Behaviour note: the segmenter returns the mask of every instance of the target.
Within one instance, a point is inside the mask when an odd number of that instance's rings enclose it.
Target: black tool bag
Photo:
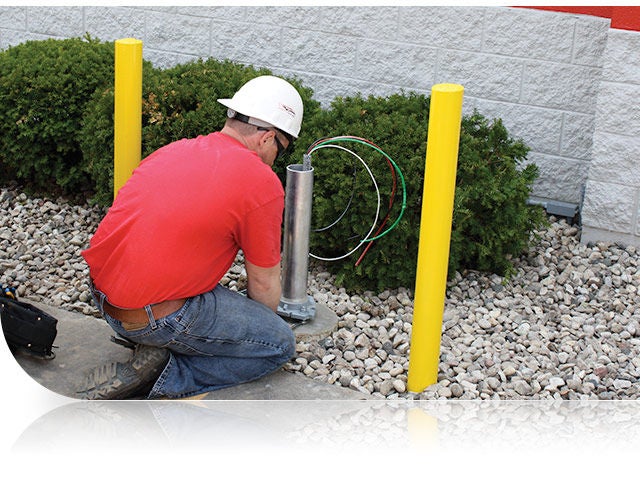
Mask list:
[[[56,356],[52,351],[54,341],[57,334],[57,319],[30,304],[16,300],[15,290],[11,288],[2,288],[0,292],[0,315],[4,336],[12,352],[21,351],[43,359],[50,360]]]

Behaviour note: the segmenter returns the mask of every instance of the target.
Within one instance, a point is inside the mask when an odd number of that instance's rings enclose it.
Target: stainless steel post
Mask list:
[[[309,164],[302,165],[296,164],[287,166],[285,200],[283,252],[282,292],[278,313],[283,317],[287,317],[300,321],[308,320],[315,315],[315,304],[313,298],[307,295],[307,288],[309,253],[309,241],[312,203],[313,183],[313,169]]]

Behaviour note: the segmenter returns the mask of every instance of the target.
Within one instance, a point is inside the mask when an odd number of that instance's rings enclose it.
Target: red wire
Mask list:
[[[396,194],[397,188],[397,178],[395,170],[393,166],[389,160],[385,157],[388,165],[391,171],[392,177],[392,191],[390,197],[389,205],[387,213],[382,222],[380,226],[374,235],[374,237],[380,234],[380,233],[384,228],[389,218]],[[374,241],[370,241],[358,259],[355,264],[356,267],[359,266],[362,261],[369,250],[373,246]],[[374,143],[362,138],[357,138],[375,147],[380,150],[383,150]]]

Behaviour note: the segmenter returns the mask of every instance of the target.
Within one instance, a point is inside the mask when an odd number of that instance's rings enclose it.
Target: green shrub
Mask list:
[[[429,98],[413,93],[405,95],[396,94],[386,98],[360,96],[336,99],[328,110],[323,111],[305,123],[295,154],[299,158],[315,139],[326,136],[353,135],[373,141],[399,165],[405,177],[407,192],[407,208],[403,218],[395,229],[375,242],[360,264],[355,264],[365,246],[347,259],[327,263],[327,267],[336,274],[338,283],[354,290],[377,290],[414,285],[418,243],[429,107]],[[477,113],[464,119],[462,125],[449,268],[450,276],[457,270],[472,268],[508,275],[511,268],[510,257],[519,255],[527,247],[531,230],[541,224],[543,217],[540,209],[526,204],[531,185],[537,174],[536,166],[531,165],[519,170],[517,165],[526,158],[527,148],[522,142],[511,139],[500,121],[490,122]],[[354,178],[354,160],[350,153],[327,149],[314,153],[312,160],[315,176],[311,244],[311,254],[325,258],[339,257],[351,250],[368,232],[376,207],[376,194],[367,175],[354,159],[357,172]],[[382,217],[386,213],[391,187],[391,176],[383,156],[370,149],[346,145],[368,163],[379,182],[382,195]],[[320,232],[315,229],[330,225],[341,216],[348,205],[349,209],[343,218],[331,228]],[[390,223],[398,216],[400,202],[398,197],[391,212]]]
[[[100,42],[88,37],[59,40],[29,41],[0,52],[0,169],[4,172],[5,180],[14,179],[36,191],[75,194],[79,190],[90,188],[91,181],[86,174],[78,141],[78,133],[86,103],[97,89],[113,82],[113,44]]]
[[[542,207],[527,205],[532,185],[539,173],[535,164],[523,165],[529,149],[522,141],[512,139],[499,118],[491,122],[477,113],[463,118],[462,122],[450,255],[450,272],[466,268],[498,273],[507,276],[513,273],[512,259],[527,250],[532,231],[547,223]]]
[[[226,108],[217,102],[218,98],[230,98],[240,86],[256,76],[270,74],[269,70],[250,67],[226,61],[202,59],[163,70],[150,70],[143,73],[142,125],[142,158],[172,141],[208,134],[221,128],[226,118]],[[81,144],[83,153],[89,160],[89,171],[95,182],[95,192],[94,201],[103,205],[111,204],[113,192],[113,91],[111,89],[98,93],[93,99],[84,120]],[[311,98],[313,92],[295,79],[287,79],[299,89],[305,105],[305,114],[311,115],[320,105]]]

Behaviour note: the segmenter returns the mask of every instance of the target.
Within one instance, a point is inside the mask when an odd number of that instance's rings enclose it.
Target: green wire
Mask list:
[[[406,186],[404,177],[400,169],[394,160],[387,154],[378,147],[357,138],[346,137],[344,138],[331,138],[321,142],[316,145],[309,151],[306,153],[310,154],[318,148],[326,144],[335,143],[342,141],[362,144],[371,148],[372,148],[380,153],[389,160],[400,178],[402,190],[402,201],[400,214],[390,227],[380,234],[372,238],[361,240],[361,243],[374,241],[386,235],[397,226],[403,215],[406,209]]]

